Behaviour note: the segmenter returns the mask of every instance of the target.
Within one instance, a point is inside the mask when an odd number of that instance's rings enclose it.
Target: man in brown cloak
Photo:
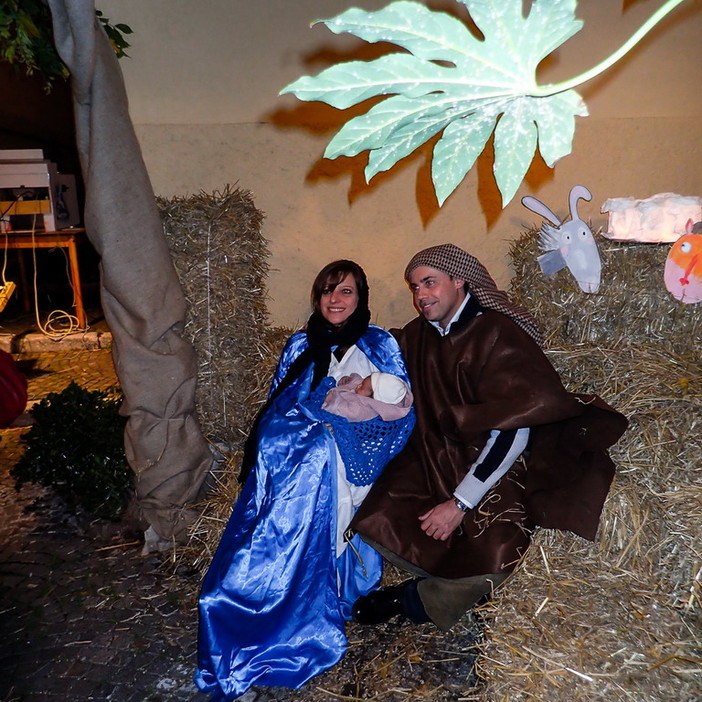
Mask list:
[[[477,259],[451,243],[422,250],[412,258],[405,272],[419,316],[400,330],[393,330],[404,354],[414,395],[417,425],[404,450],[388,465],[360,507],[351,526],[393,563],[418,577],[398,586],[386,587],[359,599],[354,606],[354,618],[361,623],[380,623],[400,614],[416,622],[430,621],[448,630],[463,614],[507,577],[525,553],[535,526],[566,529],[593,541],[615,468],[606,451],[625,431],[627,420],[596,396],[573,395],[565,390],[558,375],[540,348],[540,333],[530,313],[512,303]]]

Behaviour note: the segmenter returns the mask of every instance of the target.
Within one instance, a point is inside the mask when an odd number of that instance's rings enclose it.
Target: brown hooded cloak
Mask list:
[[[434,577],[459,578],[483,574],[511,572],[527,548],[534,525],[569,530],[591,541],[595,536],[602,507],[614,474],[614,466],[606,451],[625,431],[627,420],[595,396],[577,396],[565,391],[560,378],[534,339],[504,313],[470,304],[444,337],[421,316],[395,332],[405,357],[415,399],[417,425],[404,450],[385,469],[356,514],[351,528]],[[460,527],[444,542],[435,540],[421,531],[419,516],[449,498],[485,445],[491,429],[509,429],[531,427],[530,445],[521,460],[488,492],[476,508],[467,512]]]

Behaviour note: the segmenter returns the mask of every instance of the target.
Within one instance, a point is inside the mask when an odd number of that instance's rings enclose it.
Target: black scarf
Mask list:
[[[335,354],[341,361],[342,355],[366,333],[370,319],[370,312],[366,300],[360,299],[357,308],[342,326],[334,327],[317,311],[313,312],[308,321],[306,331],[308,346],[290,365],[286,374],[257,414],[245,443],[239,478],[240,483],[244,483],[255,464],[258,445],[258,429],[264,415],[278,397],[314,363],[314,369],[311,389],[316,388],[323,378],[327,376],[331,359],[332,347],[336,346]]]

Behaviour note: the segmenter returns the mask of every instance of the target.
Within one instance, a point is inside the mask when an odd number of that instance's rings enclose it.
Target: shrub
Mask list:
[[[89,391],[73,382],[60,393],[51,393],[30,410],[35,422],[22,439],[26,447],[24,455],[11,470],[18,490],[25,482],[34,482],[54,489],[74,511],[80,507],[98,518],[117,519],[125,508],[132,490],[133,475],[127,464],[123,444],[123,433],[126,420],[118,412],[122,397],[115,389],[104,391]]]

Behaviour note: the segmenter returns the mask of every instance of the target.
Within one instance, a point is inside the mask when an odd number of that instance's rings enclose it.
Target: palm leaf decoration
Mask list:
[[[369,42],[390,42],[405,50],[370,61],[353,61],[332,66],[315,77],[303,76],[281,90],[305,101],[322,101],[342,110],[372,98],[381,98],[366,113],[350,119],[330,141],[323,156],[330,159],[369,152],[365,175],[367,182],[378,173],[387,170],[430,139],[441,133],[433,149],[432,178],[439,206],[443,204],[468,173],[494,132],[494,173],[504,206],[515,196],[537,149],[549,167],[571,152],[576,116],[588,116],[586,105],[573,86],[597,74],[593,71],[565,84],[539,87],[535,77],[539,62],[579,31],[584,24],[574,16],[578,0],[534,0],[526,17],[523,13],[522,0],[456,0],[465,6],[483,38],[477,38],[460,20],[410,0],[400,0],[372,13],[354,7],[332,19],[318,20],[336,34],[349,33]],[[594,69],[600,72],[643,36],[662,16],[684,0],[671,0],[608,62],[604,62]]]

